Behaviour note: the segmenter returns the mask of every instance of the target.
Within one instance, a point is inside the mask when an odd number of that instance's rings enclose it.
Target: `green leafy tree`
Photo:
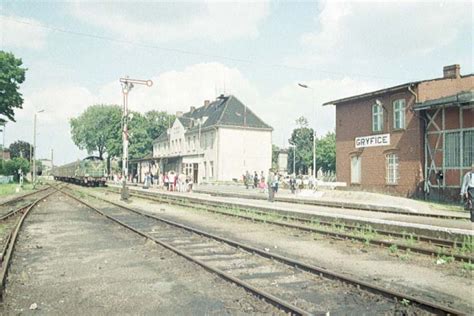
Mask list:
[[[8,120],[14,121],[14,109],[22,109],[23,99],[22,95],[19,91],[19,85],[23,83],[25,79],[26,68],[22,68],[22,60],[17,58],[11,53],[0,51],[0,115],[5,116]],[[0,122],[5,122],[6,120],[0,117]]]
[[[23,174],[26,175],[30,170],[30,168],[29,161],[23,158],[19,158],[17,157],[5,162],[4,167],[4,174],[7,175],[13,175],[15,179],[15,181],[18,181],[19,177],[18,170],[22,170]]]
[[[291,137],[289,140],[290,146],[291,144],[293,148],[289,151],[289,167],[290,173],[296,172],[293,169],[293,165],[294,147],[296,147],[296,162],[295,166],[297,174],[304,174],[308,173],[308,169],[312,166],[313,152],[313,144],[314,130],[308,127],[308,123],[307,118],[301,117],[296,120],[298,127],[293,130]]]
[[[71,132],[73,141],[80,149],[85,149],[90,154],[97,152],[99,157],[102,158],[106,152],[110,152],[108,147],[111,143],[111,141],[120,137],[121,111],[120,107],[115,105],[95,105],[88,107],[79,117],[70,119]]]
[[[34,150],[31,145],[30,143],[21,140],[17,140],[9,146],[9,147],[11,158],[15,158],[20,157],[27,159],[29,162],[32,153]]]
[[[335,171],[336,163],[336,141],[334,132],[328,132],[323,138],[317,139],[316,144],[316,157],[317,169],[322,168],[323,171]]]

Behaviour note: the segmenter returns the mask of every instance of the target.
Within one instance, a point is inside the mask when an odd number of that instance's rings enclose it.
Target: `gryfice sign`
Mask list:
[[[358,148],[368,147],[385,146],[390,145],[390,134],[379,134],[381,135],[376,135],[357,137],[355,139],[355,147]]]

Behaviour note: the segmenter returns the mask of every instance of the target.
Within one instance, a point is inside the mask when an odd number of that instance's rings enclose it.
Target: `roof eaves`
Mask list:
[[[415,81],[413,82],[406,83],[399,85],[395,86],[366,93],[348,97],[331,101],[324,103],[323,102],[323,106],[328,105],[336,105],[348,102],[357,100],[371,97],[387,93],[404,89],[419,83],[422,81]]]

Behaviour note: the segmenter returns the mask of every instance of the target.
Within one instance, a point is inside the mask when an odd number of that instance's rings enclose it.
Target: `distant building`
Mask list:
[[[461,76],[459,65],[444,66],[442,78],[412,82],[372,92],[327,102],[336,106],[336,179],[356,188],[388,192],[408,196],[422,195],[439,196],[454,199],[458,198],[462,175],[469,169],[474,157],[474,74]]]
[[[41,161],[42,171],[42,175],[49,175],[51,174],[52,166],[53,168],[52,161],[49,159],[39,159],[40,163]]]
[[[194,182],[211,181],[230,181],[241,178],[246,171],[253,172],[266,172],[271,168],[272,146],[272,128],[264,122],[236,97],[231,95],[227,96],[221,95],[213,102],[205,101],[203,106],[197,108],[191,107],[189,112],[185,113],[177,112],[176,118],[171,127],[154,141],[152,160],[157,162],[159,172],[161,173],[173,170],[190,176]]]
[[[286,149],[280,149],[278,153],[278,170],[276,171],[286,174],[288,171],[288,150]]]
[[[10,153],[11,152],[7,149],[3,150],[0,150],[0,159],[2,159],[6,161],[6,160],[10,160],[11,158]]]

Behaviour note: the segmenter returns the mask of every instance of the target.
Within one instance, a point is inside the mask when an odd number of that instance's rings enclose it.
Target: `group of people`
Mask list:
[[[253,175],[247,171],[246,172],[243,176],[243,181],[246,188],[247,190],[250,187],[255,188],[253,189],[258,188],[264,191],[267,187],[266,185],[264,173],[262,170],[260,174],[258,174],[255,170]]]
[[[178,174],[173,171],[169,171],[168,173],[164,172],[162,176],[163,185],[164,189],[168,191],[187,192],[192,192],[193,182],[192,178],[182,173]]]

